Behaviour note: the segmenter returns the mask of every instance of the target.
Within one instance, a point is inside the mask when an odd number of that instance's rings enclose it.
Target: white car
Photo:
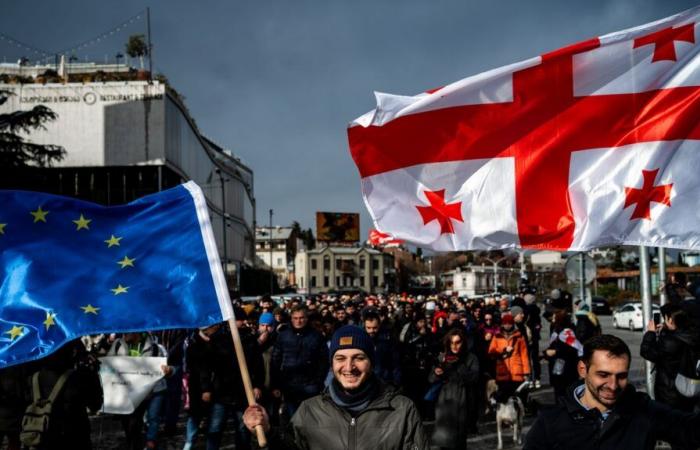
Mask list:
[[[642,314],[642,303],[628,303],[617,309],[613,314],[613,326],[616,328],[626,328],[631,331],[644,329],[646,325],[643,321]],[[660,309],[658,305],[652,305],[652,313],[660,313]]]

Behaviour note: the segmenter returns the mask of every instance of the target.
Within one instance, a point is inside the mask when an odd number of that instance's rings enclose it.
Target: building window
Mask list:
[[[373,258],[372,261],[372,266],[373,270],[378,270],[379,268],[379,259],[377,258]]]
[[[323,287],[328,287],[329,285],[329,278],[328,276],[324,276],[323,285]]]
[[[277,265],[278,267],[283,266],[283,259],[281,258],[277,258]]]
[[[364,286],[365,284],[365,278],[366,277],[362,276],[358,279],[360,279],[360,286]]]
[[[300,278],[300,287],[303,288],[304,288],[304,278],[302,275]]]
[[[316,276],[312,276],[311,279],[311,287],[316,287]]]
[[[342,261],[341,259],[336,259],[335,262],[335,266],[336,270],[340,270],[341,269]]]
[[[379,280],[378,276],[373,276],[372,278],[372,282],[373,286],[379,286]]]
[[[365,264],[366,261],[364,256],[362,257],[360,257],[359,263],[361,271],[362,270],[366,269]]]
[[[338,275],[335,280],[336,286],[339,287],[341,286],[341,279]]]
[[[327,256],[325,256],[324,259],[324,270],[330,270],[330,258]]]
[[[317,260],[314,258],[312,258],[311,261],[311,268],[312,270],[316,270],[317,268]]]

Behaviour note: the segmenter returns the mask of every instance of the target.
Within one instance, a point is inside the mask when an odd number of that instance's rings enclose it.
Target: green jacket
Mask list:
[[[429,449],[427,437],[424,432],[419,414],[413,402],[388,385],[382,385],[378,396],[361,412],[354,417],[348,412],[335,404],[326,389],[323,393],[303,402],[293,417],[288,427],[281,429],[272,428],[268,438],[270,450],[425,450]]]

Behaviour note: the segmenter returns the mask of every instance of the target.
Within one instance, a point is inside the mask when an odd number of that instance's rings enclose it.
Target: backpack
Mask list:
[[[696,346],[685,345],[682,354],[678,373],[675,379],[675,384],[676,388],[681,395],[688,398],[696,398],[700,397],[700,347]]]
[[[49,429],[49,420],[51,415],[53,403],[62,390],[69,376],[72,374],[73,370],[68,370],[62,374],[46,399],[41,398],[39,383],[39,372],[35,373],[32,378],[33,392],[33,402],[26,409],[22,421],[22,427],[20,435],[20,441],[26,447],[30,449],[38,448],[45,443],[45,437],[42,442],[42,436],[45,436]]]

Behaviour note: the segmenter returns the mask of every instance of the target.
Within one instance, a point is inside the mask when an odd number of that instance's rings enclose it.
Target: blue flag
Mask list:
[[[88,334],[197,327],[228,320],[233,314],[212,231],[205,199],[199,187],[192,181],[184,185],[139,199],[126,205],[107,207],[70,198],[34,192],[16,191],[0,191],[0,368],[46,356],[69,340]]]

